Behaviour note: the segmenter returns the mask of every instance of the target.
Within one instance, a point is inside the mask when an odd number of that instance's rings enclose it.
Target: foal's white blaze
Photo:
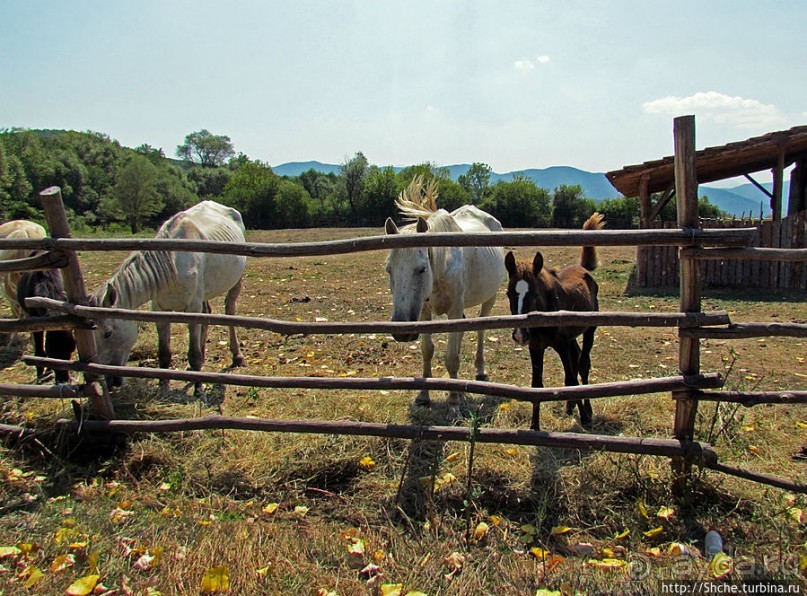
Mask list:
[[[519,280],[515,286],[515,290],[518,296],[518,314],[524,314],[524,302],[529,289],[529,284],[524,280]],[[521,328],[517,328],[514,333],[514,340],[521,344],[526,343],[527,340]]]

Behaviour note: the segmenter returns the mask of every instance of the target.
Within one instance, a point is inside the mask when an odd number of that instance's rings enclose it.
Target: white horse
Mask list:
[[[130,254],[116,272],[94,292],[90,299],[92,305],[113,308],[133,309],[151,300],[153,310],[201,313],[210,313],[209,300],[226,293],[225,312],[234,315],[246,261],[245,256],[192,252],[143,251]],[[234,243],[244,242],[244,225],[239,211],[211,201],[205,201],[173,216],[163,224],[157,233],[156,238],[207,240]],[[95,333],[97,348],[95,361],[104,364],[125,365],[137,338],[137,322],[117,319],[98,319]],[[204,362],[207,325],[193,324],[189,326],[188,360],[191,370],[200,371]],[[170,323],[157,323],[159,367],[167,369],[171,361],[170,338]],[[243,359],[234,327],[230,327],[229,340],[234,366],[243,365]],[[121,377],[107,379],[111,385],[121,385]],[[201,388],[200,383],[195,386],[197,394]]]
[[[390,279],[390,289],[393,296],[393,321],[431,320],[433,315],[446,315],[451,319],[463,319],[465,308],[481,305],[479,316],[490,315],[505,274],[503,249],[499,247],[421,247],[391,249],[385,265]],[[396,204],[403,215],[418,221],[399,229],[391,218],[386,220],[385,228],[386,234],[442,232],[501,232],[503,227],[496,218],[471,205],[463,206],[450,213],[436,207],[437,191],[435,185],[423,185],[422,178],[416,177],[406,190],[402,192]],[[449,334],[446,358],[446,368],[451,378],[457,378],[460,360],[460,351],[463,332],[453,332]],[[424,334],[421,344],[423,360],[423,377],[431,377],[434,345],[430,334]],[[477,331],[477,346],[475,362],[477,380],[487,380],[484,359],[484,330]],[[418,334],[393,334],[394,340],[407,342],[417,340]],[[422,389],[416,399],[416,403],[425,405],[430,403],[429,391]],[[448,402],[456,403],[458,395],[451,391]]]
[[[45,228],[36,223],[25,220],[13,220],[0,225],[0,239],[38,239],[45,238],[47,234]],[[15,318],[20,318],[23,312],[17,299],[17,286],[22,273],[0,273],[0,289]],[[31,253],[32,249],[1,249],[0,254],[0,261],[14,260],[28,257]]]

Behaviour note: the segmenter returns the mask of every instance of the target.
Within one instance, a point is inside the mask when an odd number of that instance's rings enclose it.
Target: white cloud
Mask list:
[[[541,64],[545,64],[549,62],[551,58],[547,55],[540,55],[536,57],[536,61]]]
[[[535,68],[535,64],[531,61],[527,59],[523,59],[515,61],[514,66],[515,69],[522,72],[529,72]]]
[[[773,104],[765,104],[757,100],[727,95],[713,91],[707,92],[698,92],[693,95],[686,97],[669,96],[644,103],[642,109],[645,113],[671,115],[675,116],[693,113],[701,119],[721,124],[728,124],[743,128],[762,128],[776,126],[787,120]]]

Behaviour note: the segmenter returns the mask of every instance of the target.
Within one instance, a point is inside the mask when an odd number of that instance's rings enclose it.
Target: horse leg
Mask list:
[[[463,332],[453,332],[448,334],[448,348],[446,354],[446,368],[451,379],[457,379],[460,363],[460,352],[463,335]],[[457,404],[459,400],[459,393],[455,391],[449,391],[449,403],[453,405]]]
[[[232,357],[232,367],[238,367],[243,366],[245,362],[244,357],[241,352],[238,340],[235,326],[229,326],[229,344]],[[236,304],[242,288],[243,276],[227,293],[225,299],[225,315],[236,315]]]
[[[171,348],[171,326],[170,322],[164,321],[156,322],[156,326],[158,337],[158,361],[160,368],[166,369],[170,368],[172,359]],[[169,385],[169,380],[165,379],[160,379],[159,384],[162,389],[168,389]],[[153,305],[153,310],[159,310],[158,305]]]
[[[432,339],[432,335],[424,332],[421,336],[422,372],[423,378],[430,378],[433,376],[431,363],[434,355],[434,344]],[[425,388],[420,390],[414,402],[419,405],[430,405],[430,397],[428,389]],[[422,311],[420,320],[425,321],[431,320],[432,316],[430,308],[424,306]]]
[[[189,337],[188,360],[190,369],[194,371],[201,371],[203,365],[204,359],[202,344],[202,325],[198,324],[188,324]],[[202,393],[202,382],[197,382],[194,386],[194,394],[198,396]]]
[[[488,376],[486,373],[484,355],[484,330],[479,330],[477,333],[477,347],[475,360],[476,374],[476,380],[483,381],[488,381]],[[496,295],[494,295],[491,299],[482,304],[479,316],[482,317],[488,316],[491,312],[495,304]]]
[[[546,347],[535,345],[531,343],[529,347],[532,375],[531,382],[531,386],[535,388],[540,388],[544,386],[542,381],[544,356]],[[540,402],[534,402],[533,405],[532,419],[530,428],[533,430],[540,430]]]
[[[35,331],[31,333],[34,346],[34,354],[38,357],[46,357],[46,352],[44,346],[44,332],[40,331]],[[43,381],[45,374],[45,368],[40,365],[36,365],[36,381]]]
[[[201,356],[203,362],[206,357],[206,347],[208,335],[209,325],[207,322],[201,323],[200,340],[200,344]],[[202,305],[202,313],[210,315],[212,311],[209,301],[204,301]]]
[[[560,357],[564,370],[564,386],[578,386],[578,381],[579,357],[580,349],[575,339],[561,341],[560,345],[556,346],[556,350]],[[571,415],[576,405],[579,405],[579,400],[571,400],[566,402],[566,411],[567,415]]]
[[[587,385],[589,382],[589,375],[591,367],[591,360],[590,356],[593,345],[596,327],[589,327],[583,334],[583,345],[579,360],[579,367],[582,384]],[[593,410],[589,399],[584,399],[579,405],[581,420],[581,424],[585,427],[590,426],[593,416]]]

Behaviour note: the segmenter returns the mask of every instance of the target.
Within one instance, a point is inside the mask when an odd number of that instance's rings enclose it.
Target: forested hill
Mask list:
[[[442,168],[428,163],[400,168],[372,166],[360,151],[338,166],[309,161],[284,177],[284,165],[275,168],[236,152],[229,138],[202,130],[188,134],[168,157],[163,150],[146,145],[128,149],[103,133],[66,131],[9,129],[0,131],[0,219],[41,219],[38,192],[52,185],[61,187],[73,229],[125,226],[135,233],[144,228],[154,228],[171,215],[201,200],[212,199],[240,209],[247,227],[255,229],[325,226],[382,226],[385,218],[396,214],[395,199],[416,175],[439,182],[439,206],[451,210],[463,204],[475,204],[495,215],[507,227],[578,227],[595,209],[605,213],[612,227],[636,225],[639,201],[630,197],[601,200],[601,190],[593,190],[588,183],[569,183],[576,179],[556,176],[572,168],[551,168],[498,175],[484,163]],[[702,201],[702,212],[707,216],[717,216],[720,210]],[[555,176],[540,184],[538,174]],[[674,218],[674,205],[670,202],[668,215]]]

